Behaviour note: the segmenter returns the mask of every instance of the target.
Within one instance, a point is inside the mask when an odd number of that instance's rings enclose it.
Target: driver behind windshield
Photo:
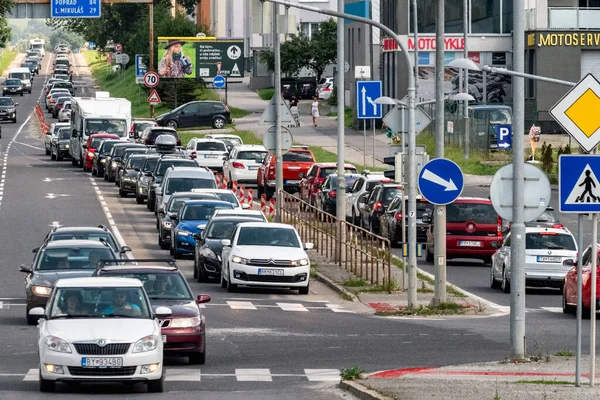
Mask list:
[[[135,304],[128,302],[128,292],[124,290],[114,290],[112,298],[112,305],[105,308],[102,313],[104,315],[141,315],[141,311],[139,307]]]

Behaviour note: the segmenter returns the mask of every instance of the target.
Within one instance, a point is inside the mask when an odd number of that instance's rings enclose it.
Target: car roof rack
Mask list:
[[[172,267],[177,267],[176,261],[173,259],[126,259],[128,260],[120,259],[104,259],[98,261],[97,269],[100,269],[106,266],[114,265],[117,266],[124,264],[136,265],[141,264],[159,264],[164,263]]]

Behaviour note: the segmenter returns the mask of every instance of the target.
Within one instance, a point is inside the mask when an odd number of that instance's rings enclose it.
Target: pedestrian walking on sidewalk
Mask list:
[[[300,127],[299,115],[298,106],[298,100],[295,95],[292,95],[291,99],[289,100],[290,110],[294,119],[296,123],[296,127]]]
[[[317,97],[313,97],[313,101],[311,107],[311,113],[314,127],[317,127],[318,118],[320,117],[319,108],[319,104],[318,99]]]

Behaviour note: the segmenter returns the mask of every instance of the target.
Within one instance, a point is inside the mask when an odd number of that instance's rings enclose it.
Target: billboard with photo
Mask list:
[[[244,39],[218,39],[214,37],[158,37],[157,72],[162,79],[179,78],[201,78],[210,80],[218,75],[226,77],[244,77]]]

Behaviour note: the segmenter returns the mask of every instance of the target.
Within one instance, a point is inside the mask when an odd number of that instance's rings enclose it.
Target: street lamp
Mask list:
[[[469,59],[465,58],[456,58],[447,64],[447,67],[463,69],[471,70],[476,71],[481,71],[481,69],[479,65],[473,61]]]

